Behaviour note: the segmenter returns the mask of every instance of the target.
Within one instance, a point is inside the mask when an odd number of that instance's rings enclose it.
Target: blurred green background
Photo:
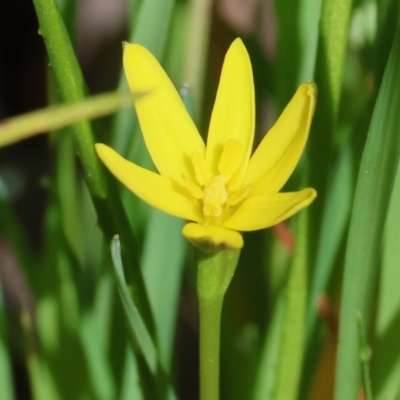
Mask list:
[[[316,81],[318,88],[318,102],[307,150],[284,191],[310,186],[315,188],[319,196],[311,207],[290,220],[268,230],[244,234],[245,246],[223,308],[221,346],[221,399],[300,400],[400,399],[400,172],[400,45],[398,0],[158,0],[0,0],[0,139],[8,127],[1,121],[47,106],[78,102],[98,93],[128,90],[122,70],[122,40],[141,42],[159,59],[178,89],[190,85],[183,98],[202,135],[206,135],[224,55],[233,39],[242,37],[253,65],[256,94],[256,145],[269,129],[302,81]],[[114,105],[106,112],[95,111],[89,115],[103,118],[83,121],[14,143],[0,149],[0,399],[78,399],[198,399],[198,317],[193,250],[180,234],[184,222],[152,209],[115,181],[97,160],[92,143],[106,142],[121,154],[147,168],[154,168],[144,145],[133,108]]]

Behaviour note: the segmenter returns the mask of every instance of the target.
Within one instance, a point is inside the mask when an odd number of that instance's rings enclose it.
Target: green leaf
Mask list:
[[[279,362],[283,324],[284,320],[285,306],[285,299],[283,295],[278,298],[278,299],[273,310],[273,314],[271,318],[269,328],[265,337],[258,368],[254,388],[253,400],[273,400],[277,376],[277,366]]]
[[[181,233],[184,222],[181,220],[165,214],[160,211],[153,209],[150,218],[145,239],[142,260],[143,275],[148,292],[157,330],[160,334],[159,341],[162,363],[167,369],[170,366],[174,341],[178,305],[181,283],[181,277],[183,269],[186,244]]]
[[[125,279],[124,271],[121,258],[119,237],[115,236],[112,241],[111,246],[111,253],[114,266],[114,270],[117,281],[118,288],[124,311],[128,321],[128,327],[139,347],[139,349],[154,380],[157,385],[157,392],[160,399],[176,400],[176,397],[170,385],[164,369],[160,361],[160,357],[157,349],[138,309],[131,297]]]
[[[400,330],[400,300],[398,282],[400,282],[400,270],[399,266],[400,254],[399,237],[400,239],[400,164],[397,171],[396,178],[385,228],[385,240],[383,250],[383,260],[379,283],[379,293],[377,309],[376,338],[374,349],[374,357],[375,365],[373,379],[374,387],[377,399],[385,397],[395,399],[399,390],[400,360],[400,353],[392,350],[397,347],[398,339],[398,334]]]
[[[295,400],[297,397],[302,364],[305,335],[305,316],[307,295],[308,237],[308,210],[306,209],[297,216],[295,233],[296,243],[291,268],[289,274],[286,290],[286,295],[285,312],[282,333],[282,338],[278,364],[277,369],[277,376],[274,400]]]
[[[3,296],[0,284],[0,382],[1,394],[5,399],[14,400],[14,392],[12,375],[12,371],[8,349],[5,338],[5,326],[4,309]]]
[[[59,106],[55,106],[24,114],[20,116],[0,121],[0,148],[10,145],[38,134],[45,133],[70,125],[83,120],[102,117],[115,111],[122,107],[128,107],[132,105],[132,95],[129,93],[123,93],[114,92],[94,96],[86,100],[79,101],[72,104],[67,104]]]
[[[155,375],[157,364],[157,351],[150,334],[146,327],[137,307],[132,300],[126,282],[121,257],[121,253],[120,244],[118,236],[115,236],[112,241],[111,247],[111,251],[115,274],[117,279],[118,288],[125,312],[128,319],[129,326],[137,340],[144,357],[151,372]]]
[[[400,73],[400,31],[398,31],[393,46],[382,82],[373,115],[365,148],[361,163],[353,208],[346,253],[341,312],[340,320],[339,349],[336,370],[336,377],[335,400],[356,399],[360,386],[360,366],[358,354],[358,349],[356,315],[360,311],[367,324],[372,312],[372,302],[380,265],[381,241],[396,170],[399,161],[400,151]]]
[[[307,339],[309,343],[312,339],[311,336],[315,327],[317,316],[316,310],[318,297],[323,293],[326,293],[328,283],[331,276],[338,250],[346,230],[347,225],[350,212],[353,193],[352,170],[352,153],[349,146],[345,146],[340,155],[333,173],[332,180],[328,190],[321,227],[321,232],[317,250],[314,276],[312,281],[307,314]]]

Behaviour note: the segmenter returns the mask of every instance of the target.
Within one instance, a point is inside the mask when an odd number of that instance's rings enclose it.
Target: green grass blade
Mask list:
[[[400,300],[398,284],[400,281],[400,270],[399,266],[400,254],[399,237],[400,239],[400,164],[397,171],[395,185],[393,191],[385,229],[385,239],[383,251],[383,260],[379,284],[379,296],[377,310],[376,340],[374,348],[374,353],[375,367],[373,371],[374,390],[377,399],[385,397],[395,399],[399,388],[400,364],[400,353],[392,350],[397,346],[400,329]]]
[[[344,59],[348,42],[347,38],[350,13],[352,6],[352,0],[325,0],[322,5],[320,21],[317,55],[314,79],[318,87],[318,101],[310,137],[308,149],[310,160],[310,177],[309,184],[318,191],[318,199],[311,210],[311,233],[312,241],[316,242],[319,238],[323,209],[326,200],[329,175],[331,171],[332,139],[336,129],[342,81]],[[311,254],[311,260],[315,256]]]
[[[74,138],[76,149],[84,170],[85,178],[97,212],[99,224],[106,238],[110,238],[117,233],[121,236],[122,244],[122,255],[127,266],[128,277],[135,290],[133,294],[151,333],[155,338],[154,324],[147,295],[137,257],[139,253],[135,248],[137,244],[126,214],[121,202],[115,181],[101,164],[94,148],[94,139],[91,127],[87,120],[74,125]],[[62,99],[66,102],[70,102],[82,100],[85,94],[85,83],[64,24],[56,4],[54,0],[33,0],[39,22],[40,28],[60,92]]]
[[[356,399],[360,386],[360,369],[358,351],[356,315],[360,311],[367,324],[371,313],[371,305],[373,292],[380,264],[379,260],[382,236],[388,206],[400,153],[400,73],[400,30],[396,36],[383,79],[374,111],[364,152],[361,163],[354,202],[346,253],[341,313],[340,320],[339,348],[336,372],[335,400]]]
[[[121,258],[121,254],[119,238],[117,236],[113,238],[111,246],[111,252],[114,266],[114,270],[117,280],[118,288],[125,312],[128,319],[129,326],[137,340],[144,357],[150,370],[154,374],[156,374],[157,362],[157,351],[150,334],[146,327],[137,307],[130,297],[129,290],[126,282]]]
[[[0,382],[1,394],[4,399],[15,400],[14,391],[10,359],[6,342],[5,337],[5,333],[6,329],[5,325],[4,310],[3,296],[0,284]]]
[[[32,396],[33,400],[61,400],[62,398],[58,391],[50,370],[45,360],[42,360],[37,354],[33,354],[28,357],[27,365],[30,383],[32,390]]]
[[[121,391],[120,400],[144,400],[140,386],[138,367],[134,356],[131,348],[128,345],[126,352],[125,360],[124,365],[124,372],[121,385]]]
[[[114,112],[122,107],[128,107],[132,105],[132,95],[128,93],[123,93],[114,92],[94,96],[86,100],[75,102],[75,103],[52,107],[32,112],[16,117],[0,121],[0,148],[17,142],[38,134],[47,132],[71,125],[82,120],[101,117]]]
[[[308,252],[308,210],[304,210],[297,216],[295,235],[296,243],[291,268],[286,289],[286,298],[285,311],[282,334],[282,340],[280,352],[279,361],[277,368],[277,377],[275,395],[274,400],[296,400],[299,389],[299,383],[301,372],[305,335],[305,317],[307,294]]]
[[[81,317],[80,336],[88,367],[89,376],[91,380],[93,391],[97,399],[102,400],[106,400],[115,398],[116,392],[116,388],[109,363],[104,350],[101,345],[99,338],[96,324],[92,314],[87,313]]]
[[[344,59],[346,50],[347,38],[349,24],[350,14],[352,7],[352,0],[330,0],[323,2],[321,14],[320,39],[320,52],[319,57],[324,58],[324,62],[326,67],[326,76],[328,83],[328,89],[331,99],[331,112],[335,120],[338,110],[340,97]]]
[[[284,296],[281,296],[277,301],[274,308],[273,314],[271,318],[269,327],[264,342],[257,372],[257,377],[255,381],[254,389],[253,400],[273,400],[276,381],[276,372],[280,354],[279,350],[281,347],[281,336],[284,318],[285,306]]]
[[[43,37],[48,54],[50,63],[55,75],[62,99],[66,102],[72,102],[82,100],[85,96],[85,83],[64,23],[54,0],[33,0],[39,22],[39,32]],[[76,124],[74,127],[74,135],[78,154],[82,162],[86,177],[87,183],[92,194],[100,198],[104,198],[107,194],[106,183],[100,163],[94,149],[94,140],[92,131],[89,122],[85,121]]]
[[[352,171],[352,153],[349,146],[346,146],[341,153],[332,177],[332,182],[328,190],[321,228],[321,233],[316,256],[315,273],[311,285],[307,314],[307,339],[309,343],[317,320],[317,302],[319,295],[326,292],[327,285],[332,272],[339,247],[345,233],[350,212],[353,193]]]
[[[124,311],[128,321],[128,326],[133,338],[138,345],[140,351],[143,356],[149,370],[152,375],[153,385],[157,384],[156,392],[160,399],[176,400],[176,396],[170,384],[164,368],[160,362],[160,356],[149,332],[146,327],[137,307],[131,298],[125,279],[123,267],[121,259],[119,238],[117,236],[113,238],[111,245],[111,251],[118,288]]]
[[[142,259],[142,265],[144,278],[155,320],[157,331],[162,333],[159,338],[161,357],[164,366],[168,369],[171,361],[180,289],[182,271],[183,269],[186,244],[181,234],[181,230],[183,226],[183,221],[165,214],[157,210],[153,209],[150,218],[145,240]]]
[[[373,400],[372,391],[370,369],[370,362],[372,354],[372,350],[368,345],[366,337],[366,332],[361,313],[358,313],[357,318],[358,331],[359,345],[359,353],[362,372],[363,380],[363,384],[365,400]]]

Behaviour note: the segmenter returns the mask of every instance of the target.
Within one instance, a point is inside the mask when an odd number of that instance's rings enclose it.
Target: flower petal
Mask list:
[[[240,231],[249,231],[263,229],[274,225],[286,219],[307,206],[313,201],[317,194],[314,189],[308,188],[297,192],[281,193],[271,193],[249,197],[244,201],[232,215],[223,224],[224,227]]]
[[[186,109],[178,93],[165,72],[154,56],[145,48],[138,44],[125,44],[123,63],[128,82],[132,92],[146,94],[137,98],[134,103],[147,148],[160,174],[176,180],[184,173],[194,179],[194,174],[191,162],[192,153],[196,149],[203,155],[205,151],[205,145]]]
[[[233,249],[239,249],[243,247],[243,240],[242,236],[239,232],[219,226],[209,226],[193,223],[188,223],[183,227],[182,232],[183,236],[195,246],[206,252],[214,252],[214,251],[228,248]]]
[[[251,63],[246,48],[240,39],[236,39],[230,47],[225,57],[217,94],[212,114],[207,141],[206,157],[206,161],[213,174],[218,174],[218,165],[220,157],[225,145],[229,139],[237,139],[243,146],[243,150],[237,160],[236,165],[243,166],[244,171],[246,167],[251,153],[254,136],[254,87]]]
[[[191,199],[185,192],[186,191],[172,180],[140,167],[122,157],[111,148],[103,144],[95,144],[96,150],[100,158],[114,176],[118,179],[130,190],[143,200],[152,206],[172,215],[186,219],[199,222],[202,220],[199,207]]]
[[[253,195],[271,192],[278,192],[283,186],[291,175],[299,160],[307,140],[316,101],[316,86],[312,83],[307,83],[301,85],[275,124],[266,135],[258,147],[251,159],[248,167],[244,185],[254,184]]]

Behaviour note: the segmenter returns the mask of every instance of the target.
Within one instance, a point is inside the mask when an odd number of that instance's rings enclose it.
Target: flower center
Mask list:
[[[196,180],[190,179],[187,175],[183,175],[185,186],[195,199],[201,201],[202,213],[204,217],[204,224],[209,225],[220,225],[229,215],[233,207],[243,200],[251,189],[251,186],[240,189],[243,173],[243,166],[239,161],[243,151],[243,146],[241,142],[235,139],[230,139],[226,144],[222,152],[218,165],[218,174],[213,175],[206,164],[204,157],[199,152],[194,151],[192,155],[192,163]]]
[[[227,190],[225,186],[225,178],[221,175],[217,175],[212,178],[210,184],[203,189],[203,214],[208,217],[208,216],[217,217],[221,216],[229,195]]]

